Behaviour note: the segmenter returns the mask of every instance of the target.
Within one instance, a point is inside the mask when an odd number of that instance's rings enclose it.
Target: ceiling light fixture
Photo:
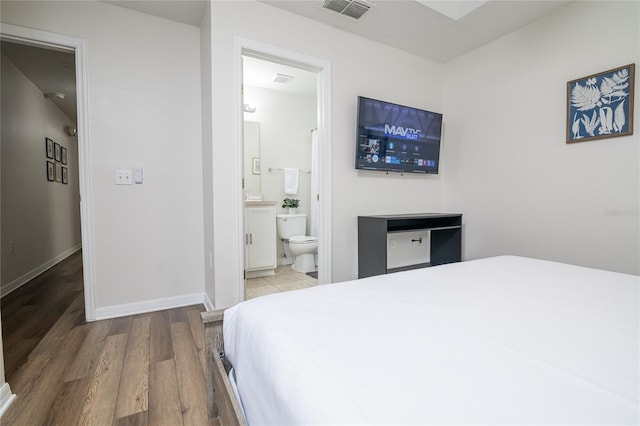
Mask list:
[[[76,135],[77,137],[77,129],[78,128],[66,125],[65,124],[64,129],[65,133],[69,136],[75,137]]]
[[[55,93],[45,93],[44,96],[46,99],[50,99],[54,98],[61,99],[61,100],[65,99],[65,94],[57,92]]]

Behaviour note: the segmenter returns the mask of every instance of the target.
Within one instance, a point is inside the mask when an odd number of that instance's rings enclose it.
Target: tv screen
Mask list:
[[[442,114],[363,97],[358,97],[358,115],[355,169],[434,174],[438,174],[442,120]]]

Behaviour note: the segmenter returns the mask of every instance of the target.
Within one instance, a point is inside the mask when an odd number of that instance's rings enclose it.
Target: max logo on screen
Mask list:
[[[421,131],[416,129],[411,128],[407,128],[400,126],[385,124],[385,132],[384,130],[385,135],[399,136],[411,140],[417,140]]]

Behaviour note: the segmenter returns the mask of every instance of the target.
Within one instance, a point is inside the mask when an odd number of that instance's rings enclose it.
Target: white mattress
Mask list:
[[[249,424],[492,424],[639,424],[639,277],[513,256],[503,256],[404,272],[262,297],[241,303],[225,312],[224,329],[225,352],[234,367],[242,404]]]

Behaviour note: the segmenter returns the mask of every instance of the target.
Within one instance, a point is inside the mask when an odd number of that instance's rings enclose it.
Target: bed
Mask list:
[[[246,301],[224,311],[204,313],[207,354],[210,417],[219,415],[225,424],[639,424],[639,299],[640,277],[515,256],[501,256],[396,273],[268,296]]]

